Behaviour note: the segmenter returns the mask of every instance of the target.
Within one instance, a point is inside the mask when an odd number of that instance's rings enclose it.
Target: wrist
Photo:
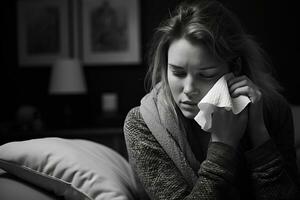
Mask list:
[[[208,147],[206,159],[221,166],[226,168],[227,169],[232,172],[231,175],[235,174],[236,168],[238,164],[238,153],[235,149],[228,145],[220,142],[211,142]]]
[[[217,142],[225,144],[230,146],[234,148],[235,150],[237,147],[239,142],[238,140],[234,140],[230,139],[220,138],[214,135],[211,136],[211,141],[213,142]]]

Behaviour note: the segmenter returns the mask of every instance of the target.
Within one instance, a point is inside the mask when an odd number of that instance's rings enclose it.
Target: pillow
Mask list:
[[[59,196],[64,196],[65,199],[105,200],[120,200],[135,199],[138,195],[138,187],[132,170],[129,164],[123,157],[113,150],[100,144],[85,140],[56,138],[45,138],[16,142],[11,142],[0,146],[0,168],[12,174],[33,184],[53,192]]]

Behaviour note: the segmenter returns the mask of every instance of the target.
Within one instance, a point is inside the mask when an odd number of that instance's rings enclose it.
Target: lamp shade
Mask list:
[[[83,70],[79,61],[80,60],[74,59],[58,59],[54,64],[51,73],[49,91],[50,94],[83,94],[87,92],[86,85]]]

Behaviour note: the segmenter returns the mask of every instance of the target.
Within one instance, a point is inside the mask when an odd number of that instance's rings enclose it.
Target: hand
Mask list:
[[[209,132],[211,132],[211,138],[213,142],[221,142],[231,146],[235,148],[238,146],[240,140],[244,134],[244,133],[246,129],[248,118],[248,110],[247,108],[245,109],[240,113],[236,115],[231,112],[233,111],[227,111],[223,108],[215,108],[217,109],[213,112],[212,121],[212,126]]]
[[[248,117],[247,132],[248,133],[253,147],[259,146],[261,144],[268,140],[270,137],[267,130],[265,126],[263,115],[263,99],[262,94],[258,87],[246,76],[240,76],[238,77],[234,77],[228,80],[228,83],[229,91],[232,97],[237,97],[241,95],[244,95],[249,97],[251,101],[252,102],[248,105],[249,107]]]

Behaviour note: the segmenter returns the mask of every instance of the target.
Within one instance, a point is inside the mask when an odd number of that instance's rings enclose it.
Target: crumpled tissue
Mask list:
[[[227,81],[230,77],[235,76],[231,73],[228,73],[221,77],[208,92],[202,99],[198,104],[198,108],[200,109],[199,113],[194,117],[194,119],[201,127],[204,131],[209,131],[212,125],[212,113],[215,111],[216,107],[220,107],[224,108],[228,111],[233,110],[231,111],[235,114],[241,113],[240,112],[251,102],[248,96],[241,95],[233,99],[230,95],[227,83]]]

